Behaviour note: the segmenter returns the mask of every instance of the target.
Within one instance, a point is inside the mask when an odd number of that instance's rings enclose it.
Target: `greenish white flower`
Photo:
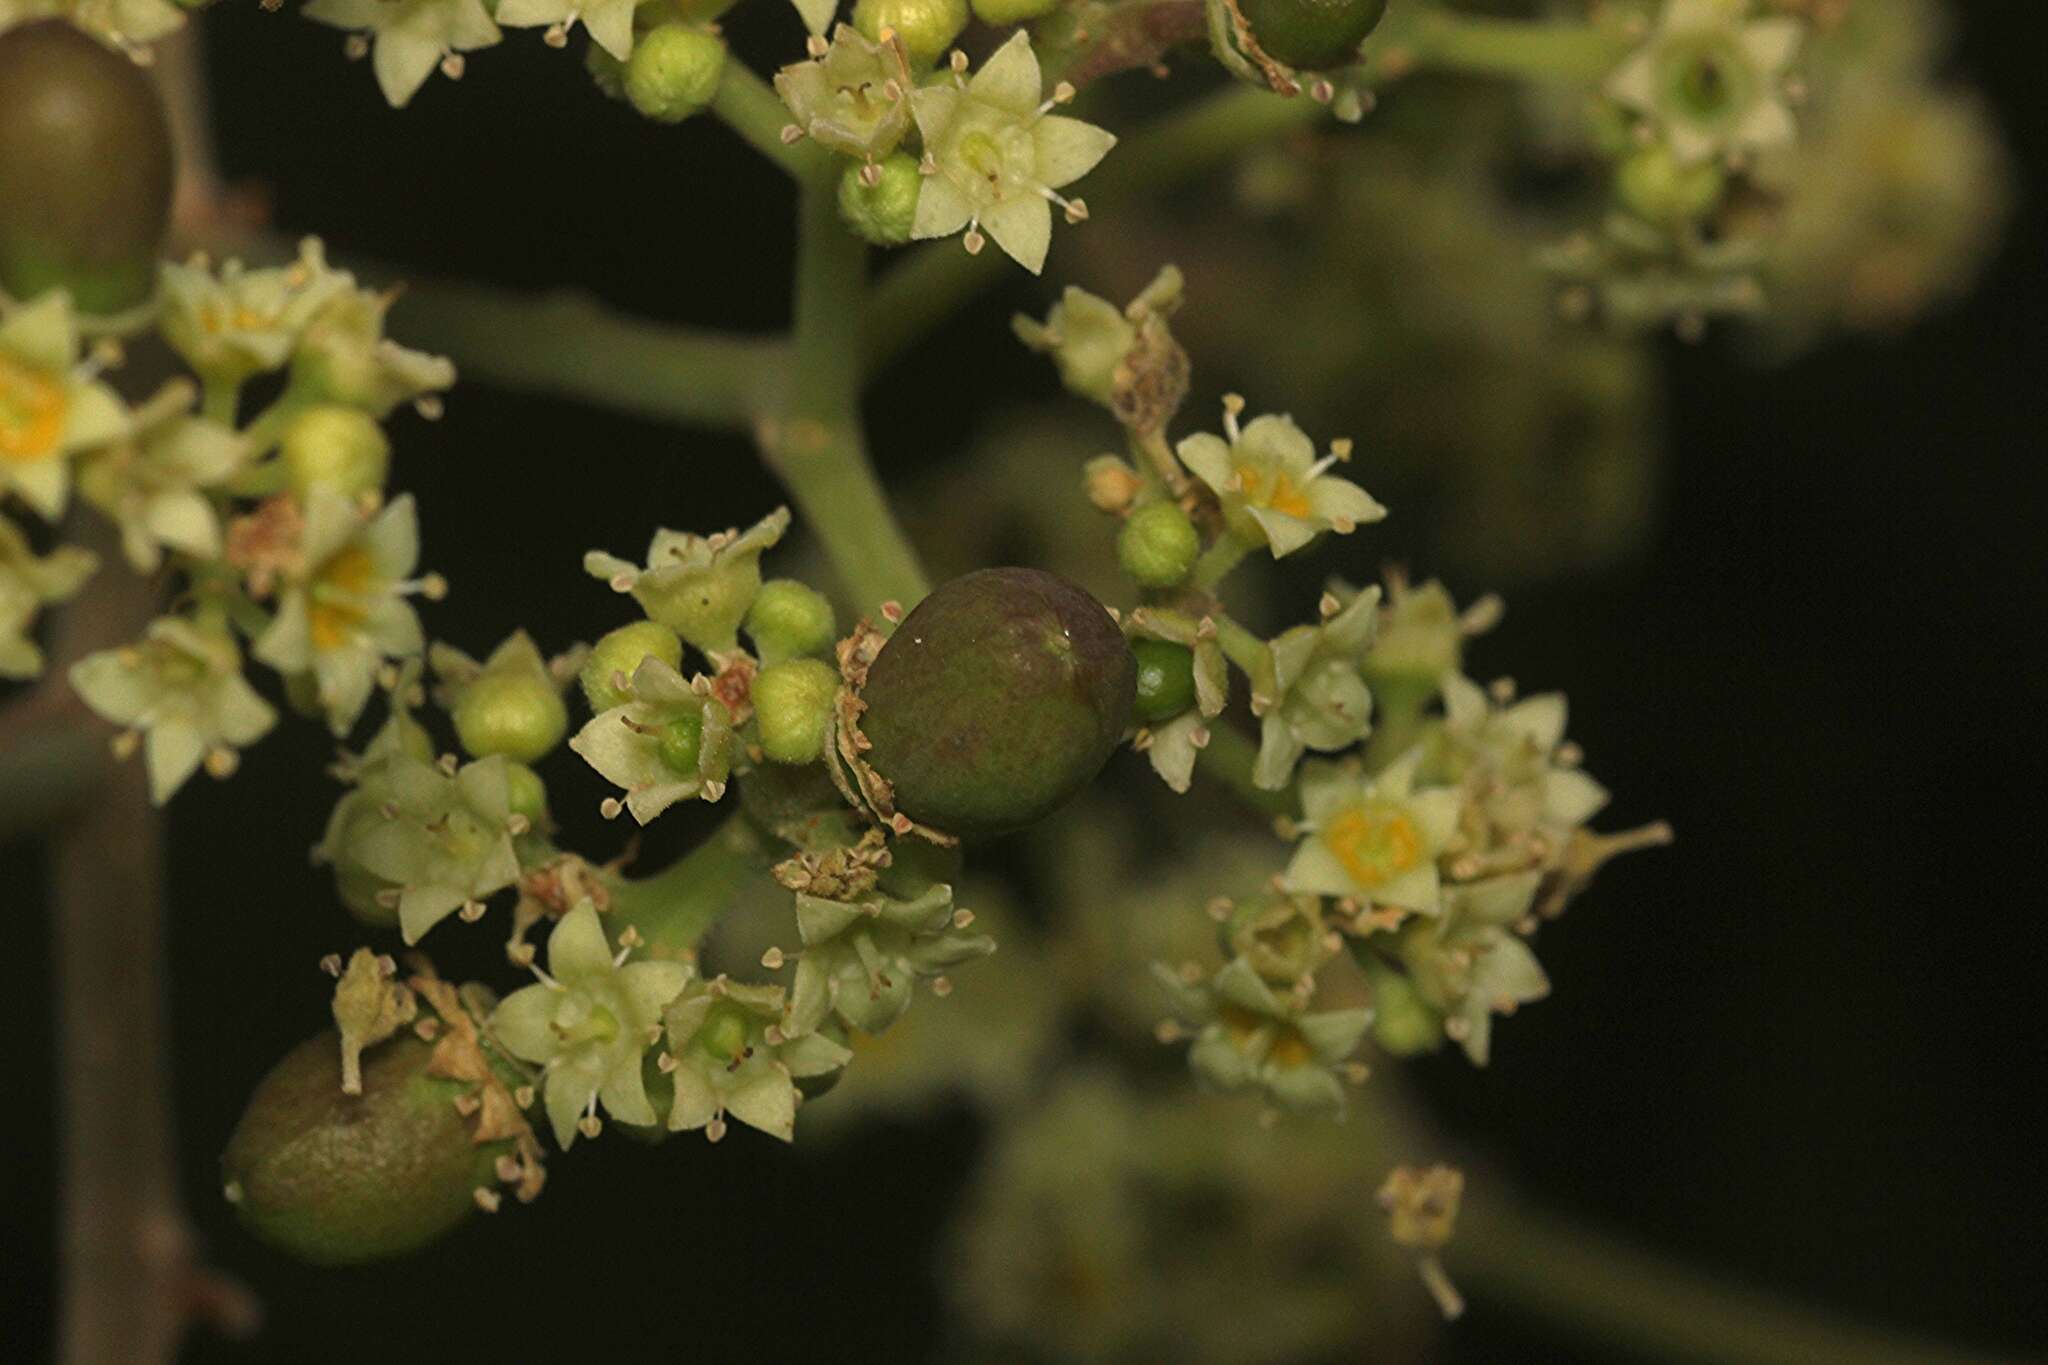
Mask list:
[[[1287,785],[1303,753],[1311,749],[1326,753],[1339,751],[1362,739],[1371,727],[1372,698],[1361,671],[1361,661],[1373,642],[1378,619],[1379,589],[1370,587],[1343,603],[1333,592],[1322,599],[1320,623],[1293,627],[1270,641],[1252,680],[1251,710],[1261,718],[1261,743],[1253,772],[1255,786],[1277,791]]]
[[[1486,596],[1461,613],[1449,592],[1435,579],[1414,588],[1399,574],[1390,574],[1378,628],[1362,661],[1363,675],[1384,711],[1411,718],[1438,695],[1445,680],[1459,672],[1465,639],[1489,629],[1499,618],[1502,606],[1498,597]]]
[[[678,800],[693,797],[715,802],[723,796],[734,757],[735,742],[730,716],[724,704],[657,657],[648,656],[630,678],[630,701],[593,716],[570,741],[570,747],[625,794],[623,807],[644,826]],[[620,802],[608,801],[606,813],[616,815]]]
[[[166,548],[205,560],[220,556],[222,543],[220,521],[213,502],[203,490],[219,486],[242,468],[250,452],[246,441],[232,428],[190,413],[193,396],[189,383],[170,384],[135,412],[133,428],[126,437],[83,458],[76,474],[80,492],[119,526],[125,557],[136,571],[149,574],[161,565]]]
[[[324,399],[360,408],[381,419],[402,403],[418,402],[453,386],[457,369],[448,358],[408,348],[385,336],[385,321],[397,293],[350,287],[330,298],[312,314],[294,348],[293,379]]]
[[[1234,395],[1225,399],[1224,436],[1203,432],[1184,438],[1176,448],[1179,459],[1217,495],[1230,531],[1248,543],[1268,545],[1276,559],[1298,550],[1326,530],[1346,535],[1359,525],[1383,519],[1387,511],[1359,486],[1326,471],[1349,456],[1349,441],[1334,444],[1331,453],[1318,461],[1312,442],[1290,416],[1265,414],[1240,428],[1237,416],[1243,405]]]
[[[940,977],[948,970],[995,951],[995,941],[984,934],[969,932],[972,914],[954,909],[951,886],[939,884],[910,900],[899,900],[876,891],[856,900],[831,900],[801,892],[796,895],[797,922],[803,948],[796,965],[786,1028],[792,1035],[813,1032],[833,1014],[848,1027],[869,1034],[880,1033],[906,1011],[917,979]]]
[[[787,1002],[781,987],[738,984],[721,975],[709,981],[691,980],[663,1013],[670,1045],[660,1064],[674,1084],[674,1097],[667,1123],[671,1131],[705,1130],[712,1141],[724,1136],[726,1114],[786,1142],[793,1140],[796,1110],[802,1099],[797,1081],[825,1076],[842,1068],[852,1055],[847,1048],[818,1032],[787,1036],[782,1027]]]
[[[316,312],[355,286],[352,275],[328,266],[320,240],[309,237],[301,242],[298,258],[288,265],[251,270],[234,258],[215,268],[203,254],[182,263],[165,263],[160,270],[159,328],[164,337],[194,371],[208,380],[230,384],[284,367]],[[362,0],[381,7],[381,0]]]
[[[382,802],[371,819],[359,819],[345,832],[350,860],[398,891],[398,923],[406,943],[412,944],[457,909],[480,915],[484,900],[516,882],[522,870],[513,838],[527,829],[526,821],[511,810],[506,760],[500,754],[476,760],[451,773],[438,764],[400,754],[378,771],[375,785]]]
[[[81,338],[69,293],[57,289],[16,307],[0,303],[0,497],[12,490],[45,519],[55,521],[65,510],[71,484],[71,456],[119,438],[129,427],[129,414],[113,390],[97,380],[91,367],[80,361]]]
[[[1317,763],[1305,768],[1300,784],[1302,838],[1283,876],[1290,891],[1332,896],[1431,915],[1439,913],[1440,887],[1437,859],[1456,833],[1462,800],[1460,792],[1448,787],[1416,788],[1420,750],[1412,750],[1370,779],[1349,765]]]
[[[583,899],[556,925],[547,943],[547,972],[535,969],[540,982],[511,994],[491,1014],[488,1031],[514,1056],[542,1066],[544,1104],[559,1146],[568,1149],[580,1131],[594,1136],[598,1106],[622,1123],[651,1127],[659,1120],[644,1089],[643,1055],[662,1039],[662,1010],[684,989],[690,970],[678,961],[627,961],[629,949],[614,953],[592,902]]]
[[[1196,620],[1181,613],[1154,607],[1139,607],[1126,617],[1126,633],[1135,637],[1157,639],[1184,646],[1191,651],[1196,704],[1178,716],[1147,726],[1135,747],[1141,747],[1156,774],[1175,792],[1187,792],[1198,753],[1209,743],[1208,722],[1221,713],[1228,699],[1228,664],[1217,642],[1214,622]]]
[[[89,551],[62,545],[44,557],[35,554],[26,536],[9,520],[0,515],[0,678],[13,680],[35,677],[43,670],[43,655],[29,634],[42,608],[73,596],[96,570],[97,560]]]
[[[309,18],[337,28],[371,34],[373,67],[381,91],[391,106],[403,108],[438,65],[452,76],[461,73],[459,54],[495,45],[503,36],[480,0],[310,0],[302,12]]]
[[[1762,150],[1791,142],[1798,131],[1783,90],[1786,72],[1800,48],[1805,27],[1791,17],[1750,18],[1750,0],[1667,0],[1656,29],[1606,82],[1609,96],[1641,117],[1662,136],[1680,164],[1695,164],[1712,157]]]
[[[494,13],[497,23],[506,27],[549,27],[549,41],[557,46],[579,20],[598,46],[622,63],[631,57],[634,44],[633,18],[640,0],[501,0]]]
[[[968,80],[957,63],[952,78],[915,89],[910,99],[925,144],[925,177],[912,230],[915,239],[939,238],[967,229],[967,249],[978,252],[983,228],[1008,255],[1036,275],[1042,268],[1051,240],[1051,204],[1059,203],[1071,223],[1086,218],[1085,204],[1057,193],[1095,167],[1116,143],[1115,136],[1093,125],[1049,112],[1072,97],[1073,88],[1063,83],[1042,101],[1042,73],[1026,32],[1019,30]]]
[[[389,715],[360,755],[344,752],[332,771],[349,786],[332,810],[320,843],[311,851],[314,863],[333,866],[339,896],[357,918],[378,928],[397,924],[400,887],[365,867],[356,851],[358,841],[397,809],[401,790],[418,790],[420,785],[394,774],[400,759],[431,764],[435,754],[431,737],[410,712],[418,702],[420,662],[414,659],[401,666],[394,686],[389,689]]]
[[[363,711],[379,667],[386,659],[418,654],[424,645],[420,622],[407,597],[416,592],[439,593],[439,579],[412,580],[418,557],[417,519],[412,497],[402,496],[367,518],[358,504],[327,487],[309,490],[295,568],[278,590],[277,614],[254,644],[254,656],[286,674],[312,673],[319,700],[336,735],[346,733]]]
[[[1542,874],[1532,871],[1449,887],[1443,895],[1443,914],[1435,919],[1411,919],[1398,933],[1393,950],[1420,999],[1443,1017],[1443,1031],[1458,1042],[1474,1065],[1485,1065],[1489,1057],[1492,1018],[1549,994],[1549,982],[1536,958],[1514,927],[1530,916]]]
[[[774,88],[792,114],[794,125],[823,146],[849,156],[877,161],[898,147],[911,126],[911,76],[903,43],[893,33],[887,42],[872,42],[848,24],[835,27],[829,45],[814,59],[785,66],[774,76]]]
[[[1066,389],[1107,407],[1113,401],[1115,372],[1137,342],[1137,329],[1121,309],[1108,300],[1072,285],[1067,286],[1042,323],[1019,313],[1012,320],[1013,331],[1028,348],[1051,356]]]
[[[239,648],[225,625],[165,616],[152,623],[139,643],[90,654],[73,665],[69,678],[78,695],[99,715],[142,735],[152,800],[162,805],[204,762],[216,776],[224,776],[235,767],[236,752],[270,731],[276,714],[245,680]]]
[[[734,528],[707,537],[668,529],[657,530],[649,546],[644,568],[602,551],[589,551],[583,560],[586,572],[607,582],[615,592],[631,593],[651,619],[668,627],[703,652],[727,652],[738,648],[737,630],[761,585],[760,555],[779,542],[791,522],[788,508],[780,507],[743,533]]]
[[[1276,992],[1244,957],[1237,957],[1206,981],[1192,985],[1165,964],[1155,964],[1155,975],[1168,992],[1182,1021],[1196,1030],[1189,1056],[1190,1066],[1203,1082],[1223,1091],[1257,1088],[1282,1109],[1297,1113],[1342,1116],[1345,1108],[1343,1068],[1370,1026],[1373,1012],[1363,1007],[1309,1012],[1306,992]]]
[[[169,35],[184,24],[184,10],[166,0],[0,0],[0,31],[40,18],[61,17],[123,51],[143,46]]]

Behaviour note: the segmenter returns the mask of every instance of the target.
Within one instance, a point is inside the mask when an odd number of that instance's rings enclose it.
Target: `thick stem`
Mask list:
[[[794,305],[795,390],[787,417],[761,425],[762,457],[783,482],[861,611],[870,611],[886,600],[912,604],[929,589],[925,573],[888,505],[863,441],[859,413],[859,341],[865,301],[865,247],[838,219],[835,182],[828,173],[806,179],[799,200],[799,242]]]
[[[1253,547],[1226,529],[1197,561],[1192,574],[1192,584],[1201,590],[1213,592]]]
[[[1259,788],[1252,779],[1258,750],[1257,744],[1228,725],[1219,722],[1211,725],[1210,743],[1198,753],[1197,764],[1200,772],[1226,785],[1242,803],[1265,815],[1294,817],[1300,813],[1293,787],[1277,791]]]
[[[1764,1365],[1962,1365],[1996,1358],[1901,1336],[1730,1284],[1504,1198],[1469,1200],[1445,1261],[1483,1313],[1489,1304],[1506,1304],[1585,1338],[1618,1347],[1630,1358]]]
[[[771,86],[738,61],[729,57],[722,73],[710,110],[761,154],[801,181],[828,173],[834,159],[809,141],[783,142],[782,131],[793,124],[790,112]]]
[[[1421,68],[1536,81],[1579,82],[1595,80],[1612,71],[1629,50],[1629,40],[1615,29],[1589,25],[1500,19],[1433,11],[1420,15],[1406,36],[1405,57]]]
[[[662,871],[649,877],[624,881],[614,892],[613,912],[619,924],[633,926],[658,957],[692,952],[701,938],[747,881],[762,874],[779,850],[743,813],[733,812],[708,839]]]
[[[634,320],[614,314],[587,297],[562,292],[535,299],[477,286],[430,282],[408,288],[396,306],[393,330],[410,344],[448,353],[469,378],[576,399],[651,418],[743,431],[778,404],[789,352],[785,343]]]

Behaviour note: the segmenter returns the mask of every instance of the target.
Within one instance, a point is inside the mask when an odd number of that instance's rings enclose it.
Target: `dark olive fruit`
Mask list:
[[[1105,607],[1085,591],[1051,574],[1026,567],[973,572],[941,586],[910,613],[876,657],[860,694],[867,705],[860,727],[872,746],[866,760],[893,785],[896,808],[923,824],[954,835],[982,835],[1020,828],[1052,812],[1098,772],[1124,734],[1133,702],[1136,670],[1131,651]]]
[[[173,182],[173,148],[164,104],[152,78],[129,59],[61,20],[45,20],[0,32],[0,288],[22,300],[56,287],[68,288],[77,307],[88,313],[116,312],[139,303],[149,295],[169,219]]]
[[[1142,723],[1154,723],[1170,719],[1188,710],[1196,702],[1192,652],[1188,647],[1167,641],[1140,638],[1131,645],[1137,666],[1135,716]]]
[[[1386,10],[1386,0],[1240,0],[1239,7],[1256,42],[1271,58],[1300,70],[1323,70],[1352,64],[1362,41],[1378,26]]]
[[[426,1074],[433,1048],[406,1030],[363,1054],[361,1095],[348,1095],[340,1087],[339,1037],[330,1030],[293,1050],[259,1083],[222,1157],[224,1188],[245,1225],[266,1241],[308,1262],[327,1265],[355,1264],[397,1256],[430,1244],[476,1210],[475,1189],[496,1187],[494,1161],[511,1149],[508,1142],[472,1143],[473,1120],[459,1113],[454,1102],[473,1086]]]

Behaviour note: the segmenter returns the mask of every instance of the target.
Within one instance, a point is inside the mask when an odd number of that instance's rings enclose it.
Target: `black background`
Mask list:
[[[2036,987],[2045,963],[2037,642],[2045,621],[2036,468],[2043,454],[2042,206],[2025,189],[2003,252],[1971,300],[1893,343],[1844,342],[1775,372],[1746,366],[1723,341],[1668,349],[1670,468],[1649,553],[1591,578],[1518,590],[1477,665],[1571,694],[1574,730],[1627,822],[1667,815],[1682,832],[1677,848],[1619,864],[1543,944],[1556,994],[1503,1027],[1490,1071],[1440,1057],[1418,1067],[1433,1107],[1553,1202],[1742,1280],[1986,1348],[2040,1349],[2048,1338],[2033,1251],[2047,1218]],[[213,1160],[255,1077],[325,1015],[313,961],[352,935],[304,854],[325,803],[299,799],[326,743],[296,724],[253,751],[232,786],[197,785],[174,808],[173,931],[180,1174],[212,1251],[265,1296],[274,1330],[250,1344],[195,1340],[193,1361],[482,1360],[631,1349],[644,1358],[924,1359],[941,1343],[930,1244],[974,1155],[971,1121],[881,1127],[821,1155],[743,1140],[557,1162],[541,1205],[470,1229],[429,1257],[386,1270],[312,1274],[280,1263],[236,1229],[217,1196]],[[654,129],[587,90],[572,60],[519,33],[393,114],[331,31],[242,4],[209,20],[226,169],[270,184],[278,225],[414,270],[525,285],[576,284],[650,314],[742,327],[778,325],[786,309],[787,193],[715,126]],[[438,426],[404,425],[397,482],[419,493],[430,565],[451,575],[461,596],[428,618],[474,651],[523,623],[551,645],[590,631],[581,547],[635,548],[655,522],[711,528],[755,516],[776,494],[740,444],[465,385]],[[48,933],[34,896],[9,890],[0,1026],[6,1105],[4,1359],[33,1361],[49,1349],[56,1207]],[[959,449],[987,392],[1049,393],[1044,368],[1009,345],[1001,319],[1049,291],[1017,274],[1009,295],[976,306],[880,386],[869,407],[885,472],[904,473]],[[2023,172],[2043,167],[2039,56],[2012,3],[1964,6],[1957,71],[1990,93]],[[1445,1340],[1454,1360],[1595,1359],[1483,1304]],[[0,875],[32,892],[35,860],[16,849]]]

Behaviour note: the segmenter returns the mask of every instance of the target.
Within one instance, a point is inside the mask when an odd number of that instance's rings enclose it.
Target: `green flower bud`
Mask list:
[[[473,1085],[428,1074],[436,1048],[405,1031],[363,1055],[361,1094],[349,1095],[341,1089],[340,1038],[331,1030],[293,1049],[258,1085],[222,1157],[225,1193],[245,1225],[263,1240],[306,1261],[326,1265],[355,1264],[397,1256],[419,1249],[447,1233],[478,1207],[476,1191],[495,1187],[494,1163],[512,1150],[511,1142],[474,1142],[474,1121],[457,1110],[455,1102],[473,1090]]]
[[[1689,166],[1681,162],[1667,145],[1660,143],[1642,148],[1626,158],[1618,168],[1615,185],[1618,198],[1632,212],[1650,222],[1662,225],[1688,222],[1698,219],[1719,203],[1726,184],[1725,173],[1716,161],[1703,161]]]
[[[620,679],[630,680],[642,661],[652,656],[672,668],[679,668],[682,655],[682,643],[674,631],[654,621],[638,621],[606,633],[594,646],[579,675],[580,684],[593,712],[603,713],[631,701],[631,692],[618,684]]]
[[[761,659],[766,665],[802,656],[823,654],[830,649],[837,635],[836,617],[830,602],[824,595],[794,579],[773,579],[764,583],[746,615],[744,627]]]
[[[279,446],[292,490],[302,496],[314,486],[326,486],[353,498],[382,488],[389,469],[391,446],[380,424],[361,409],[333,404],[318,404],[301,413],[286,429]]]
[[[982,22],[994,26],[1008,26],[1043,17],[1059,7],[1060,0],[971,0],[973,15]]]
[[[717,91],[726,55],[725,43],[716,36],[692,25],[666,22],[638,38],[625,69],[623,87],[628,100],[645,117],[663,123],[677,123],[706,108]]]
[[[861,692],[867,707],[861,722],[872,770],[893,785],[893,803],[903,814],[948,833],[976,836],[1018,828],[1049,814],[1097,773],[1121,739],[1132,709],[1136,671],[1131,649],[1101,603],[1064,579],[1030,568],[1000,568],[971,573],[942,586],[916,607],[877,655]]]
[[[547,753],[561,741],[567,730],[567,710],[555,686],[543,675],[509,671],[500,673],[487,671],[465,688],[453,712],[454,727],[464,750],[475,758],[500,753],[516,761],[529,762]]]
[[[808,763],[820,759],[841,677],[835,668],[819,660],[799,657],[765,667],[754,680],[752,695],[762,747],[769,759],[784,763]]]
[[[174,159],[166,112],[155,83],[136,63],[60,19],[19,24],[0,35],[0,236],[0,288],[18,299],[29,299],[55,288],[68,289],[77,308],[88,313],[110,313],[132,307],[149,296],[169,219]]]
[[[1354,945],[1354,952],[1364,963],[1371,986],[1375,1013],[1373,1028],[1374,1041],[1387,1053],[1402,1058],[1436,1050],[1445,1038],[1441,1014],[1425,1001],[1409,977],[1371,953]]]
[[[843,220],[857,236],[876,246],[900,246],[911,240],[914,218],[922,180],[916,159],[900,151],[879,162],[848,166],[840,178],[837,203]]]
[[[867,39],[878,42],[883,29],[892,29],[902,41],[912,64],[927,68],[940,58],[965,28],[969,17],[968,0],[857,0],[853,14],[854,27]]]
[[[1192,650],[1186,646],[1162,640],[1139,638],[1130,643],[1136,666],[1136,683],[1133,715],[1140,723],[1155,724],[1182,714],[1195,705],[1196,697]]]
[[[1386,0],[1240,0],[1239,8],[1257,45],[1272,59],[1299,70],[1323,70],[1350,65],[1356,59],[1359,46],[1378,25],[1386,11]]]
[[[547,794],[544,782],[532,768],[521,762],[507,762],[504,770],[506,779],[508,808],[512,814],[523,816],[533,828],[544,826],[548,820]]]
[[[702,751],[703,719],[701,711],[687,711],[662,724],[657,741],[657,751],[661,762],[674,773],[685,776],[697,773]]]
[[[1171,588],[1185,580],[1201,551],[1200,537],[1189,517],[1175,501],[1157,501],[1138,509],[1127,519],[1118,536],[1117,550],[1120,567],[1141,587],[1157,589]]]

